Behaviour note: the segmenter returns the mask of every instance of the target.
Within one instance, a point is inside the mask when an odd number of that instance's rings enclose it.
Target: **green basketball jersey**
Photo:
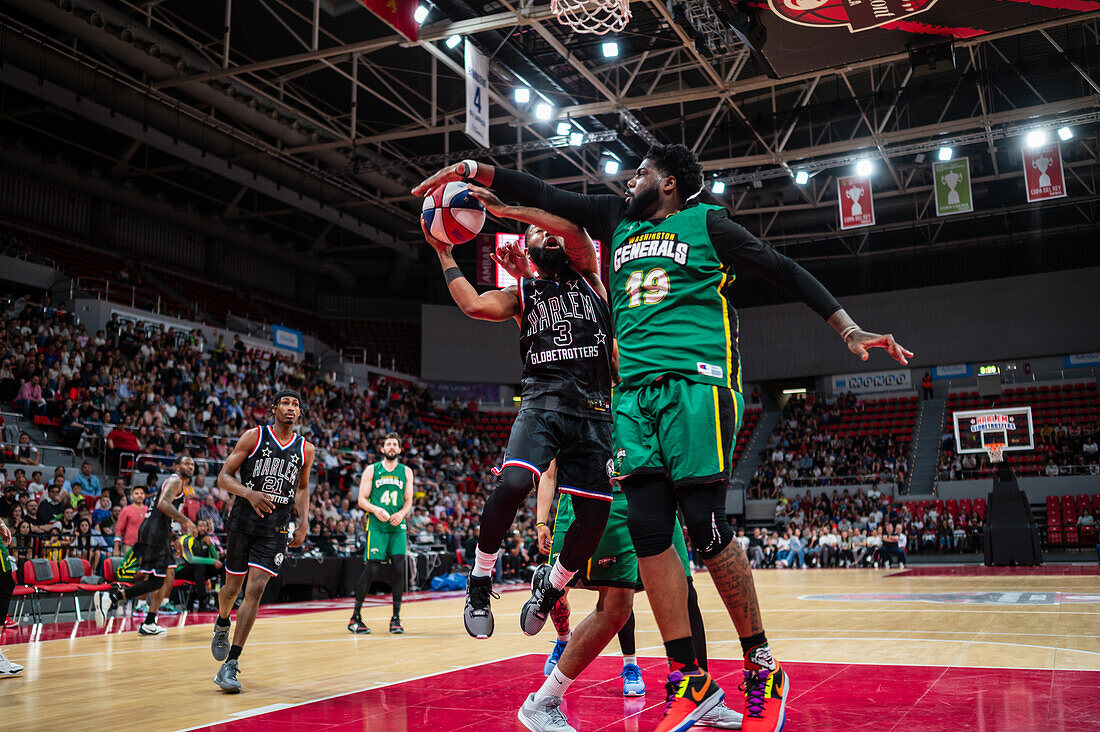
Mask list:
[[[707,212],[718,208],[697,204],[658,222],[622,220],[614,231],[610,280],[611,301],[619,352],[619,374],[625,388],[648,385],[663,375],[676,374],[692,381],[741,390],[739,355],[737,349],[737,316],[725,293],[735,274],[721,262],[707,232]]]
[[[373,478],[369,500],[372,504],[383,508],[391,515],[400,510],[404,504],[406,481],[406,466],[399,462],[392,471],[387,471],[381,461],[374,465]],[[406,526],[405,520],[398,526],[382,522],[375,518],[372,513],[368,515],[370,527],[386,530],[404,530]]]

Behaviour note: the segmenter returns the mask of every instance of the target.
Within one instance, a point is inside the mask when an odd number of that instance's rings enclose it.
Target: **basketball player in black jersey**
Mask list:
[[[595,552],[608,517],[612,498],[606,467],[610,454],[610,412],[613,365],[612,327],[606,289],[600,280],[594,245],[583,229],[538,209],[505,207],[485,189],[470,189],[493,213],[530,224],[526,234],[527,255],[513,247],[494,254],[494,259],[521,278],[516,286],[479,294],[460,272],[447,245],[424,233],[428,242],[438,254],[451,295],[463,312],[472,318],[498,322],[514,320],[520,325],[520,344],[524,365],[520,410],[512,428],[497,484],[483,510],[473,570],[468,583],[463,625],[474,638],[489,638],[495,626],[489,602],[497,553],[518,510],[552,460],[557,459],[560,491],[572,494],[577,518],[567,533],[561,553],[553,566],[542,565],[532,581],[532,596],[520,611],[520,626],[526,635],[538,634],[569,580]]]
[[[287,548],[300,546],[305,540],[308,522],[308,479],[314,456],[314,446],[292,430],[301,413],[301,399],[296,391],[285,389],[275,394],[272,403],[273,423],[248,430],[240,439],[218,474],[218,486],[236,496],[227,522],[226,581],[219,595],[219,616],[215,623],[211,649],[215,660],[225,661],[213,681],[225,691],[234,694],[240,691],[238,659],[255,620],[261,597],[270,578],[277,575]],[[247,575],[247,583],[244,599],[237,611],[237,623],[231,647],[229,641],[230,613]],[[288,545],[288,530],[292,506],[298,515],[298,521]]]
[[[191,457],[184,455],[177,458],[173,474],[166,479],[160,489],[155,509],[149,512],[139,528],[138,539],[132,550],[140,572],[145,574],[146,578],[126,588],[116,584],[108,591],[93,594],[93,605],[97,625],[103,626],[116,607],[126,600],[131,600],[151,592],[146,617],[138,631],[139,635],[161,635],[167,631],[156,623],[157,610],[171,591],[176,563],[173,545],[174,538],[171,527],[173,520],[179,523],[185,533],[190,533],[195,526],[180,510],[185,497],[192,493],[191,482],[196,466]]]

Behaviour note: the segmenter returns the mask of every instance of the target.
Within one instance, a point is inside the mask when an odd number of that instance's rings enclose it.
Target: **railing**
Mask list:
[[[39,462],[44,465],[47,464],[42,458],[42,453],[46,451],[54,452],[63,455],[68,455],[70,468],[75,466],[75,451],[70,448],[53,446],[37,445],[20,445],[17,443],[12,443],[0,442],[0,452],[9,452],[9,448],[14,457],[13,462],[18,461],[18,452],[21,447],[31,447],[39,452]],[[50,463],[53,467],[57,467],[57,464]]]
[[[1024,468],[1009,464],[1014,474],[1024,477],[1047,477],[1051,478],[1088,475],[1100,475],[1091,471],[1097,469],[1097,465],[1078,464],[1070,465],[1057,465],[1058,475],[1047,475],[1045,464],[1034,468]],[[958,480],[973,480],[987,478],[996,471],[987,463],[982,467],[971,469],[962,469],[958,472],[960,477],[956,478],[950,477],[954,471],[946,469],[937,469],[936,478],[937,482],[950,482]]]
[[[792,478],[784,478],[784,485],[779,489],[798,487],[832,486],[879,483],[896,483],[896,473],[882,472],[876,473],[836,476],[811,476]]]
[[[86,277],[82,278],[78,277],[71,280],[70,286],[69,299],[74,299],[76,289],[81,289],[113,302],[119,302],[124,304],[128,301],[131,307],[138,308],[152,307],[159,315],[162,311],[161,294],[155,290],[123,284],[106,279]]]

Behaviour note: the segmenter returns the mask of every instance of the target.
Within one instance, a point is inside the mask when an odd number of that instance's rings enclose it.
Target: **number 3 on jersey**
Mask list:
[[[626,291],[630,298],[629,307],[636,307],[644,303],[648,305],[660,303],[669,293],[669,279],[667,273],[662,268],[656,268],[643,275],[643,271],[635,271],[629,276],[626,286]]]

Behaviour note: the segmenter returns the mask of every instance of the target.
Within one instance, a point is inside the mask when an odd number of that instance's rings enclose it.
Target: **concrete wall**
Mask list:
[[[470,319],[455,306],[422,305],[422,334],[421,375],[422,380],[452,383],[516,384],[521,380],[522,368],[519,352],[519,332],[516,322],[492,323]]]
[[[1027,495],[1031,502],[1040,502],[1050,495],[1056,496],[1100,493],[1100,476],[1066,476],[1057,478],[1045,477],[1026,477],[1018,479],[1020,487]],[[925,499],[954,499],[986,497],[992,489],[992,478],[981,480],[970,480],[938,482],[937,496],[913,496],[903,497],[904,500]]]
[[[68,281],[65,277],[51,267],[36,264],[5,256],[0,256],[0,280],[5,280],[29,287],[47,290],[57,282]]]

